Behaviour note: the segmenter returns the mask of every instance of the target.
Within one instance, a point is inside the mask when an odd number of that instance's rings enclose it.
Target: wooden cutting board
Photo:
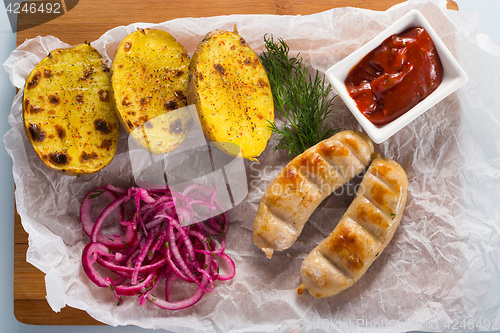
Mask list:
[[[157,23],[181,17],[201,17],[236,14],[252,14],[305,15],[328,10],[332,8],[349,6],[383,11],[405,0],[318,0],[314,1],[296,0],[189,0],[107,0],[80,0],[72,9],[69,0],[62,0],[62,10],[64,14],[52,20],[37,26],[19,31],[17,35],[17,45],[29,38],[40,36],[52,35],[70,44],[76,44],[97,39],[108,30],[117,26],[138,22]],[[59,314],[52,311],[45,298],[44,274],[26,261],[26,252],[28,248],[28,237],[21,224],[17,211],[15,215],[14,274],[14,314],[19,321],[26,324],[41,325],[98,325],[102,324],[89,316],[86,312],[65,306]],[[19,29],[33,24],[33,15],[20,11],[18,18]],[[458,10],[457,3],[448,0],[448,8]]]

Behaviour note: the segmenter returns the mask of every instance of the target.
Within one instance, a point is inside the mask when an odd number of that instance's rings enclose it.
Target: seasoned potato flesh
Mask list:
[[[184,138],[191,123],[187,113],[177,113],[179,117],[159,117],[170,111],[183,107],[187,105],[187,84],[190,58],[182,45],[168,32],[156,29],[140,29],[126,36],[117,49],[112,66],[112,79],[113,94],[118,114],[124,128],[141,144],[152,152],[159,154],[167,152],[175,148]]]
[[[188,101],[196,106],[204,132],[211,141],[218,142],[228,142],[238,145],[244,158],[254,159],[263,152],[271,135],[270,122],[274,122],[274,112],[273,99],[268,77],[258,57],[242,37],[233,32],[225,31],[214,31],[206,35],[192,57],[188,87]]]
[[[23,98],[23,115],[25,128],[30,141],[41,160],[51,168],[74,175],[92,173],[100,170],[111,162],[116,151],[120,130],[119,122],[112,102],[109,70],[98,51],[86,43],[71,48],[54,50],[33,69],[26,81]]]

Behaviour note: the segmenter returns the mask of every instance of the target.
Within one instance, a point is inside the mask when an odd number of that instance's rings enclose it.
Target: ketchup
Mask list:
[[[375,125],[384,125],[399,117],[428,96],[442,83],[443,70],[442,65],[433,42],[426,30],[421,27],[407,29],[400,34],[390,36],[379,46],[364,57],[349,73],[345,81],[349,94],[354,100],[359,110]]]

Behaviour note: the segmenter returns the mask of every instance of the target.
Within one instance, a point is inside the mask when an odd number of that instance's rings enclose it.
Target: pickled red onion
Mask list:
[[[192,207],[198,205],[221,212],[214,190],[200,186],[191,186],[181,193],[175,191],[168,187],[149,189],[134,187],[126,190],[110,185],[90,190],[82,201],[80,211],[81,226],[90,239],[82,253],[82,265],[86,274],[93,283],[100,287],[110,287],[121,304],[123,296],[139,296],[139,304],[144,305],[147,301],[161,308],[175,310],[186,308],[196,304],[204,294],[214,290],[216,280],[225,281],[235,276],[235,265],[231,258],[224,253],[226,247],[225,238],[228,222],[226,212],[201,222],[189,224],[196,215]],[[180,279],[186,283],[196,285],[196,290],[189,296],[181,300],[172,300],[171,289],[171,282]],[[112,201],[103,209],[94,221],[91,216],[92,205],[102,194]],[[121,234],[104,234],[103,225],[111,220],[112,212],[118,212],[115,223],[121,228]],[[165,284],[165,295],[161,298],[153,294],[161,283]],[[226,262],[230,272],[224,275],[220,274],[219,262]],[[105,269],[98,269],[97,264]]]

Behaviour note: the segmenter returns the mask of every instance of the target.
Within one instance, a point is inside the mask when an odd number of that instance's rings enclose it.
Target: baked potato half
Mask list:
[[[258,57],[244,39],[235,32],[221,30],[209,32],[198,46],[191,60],[188,85],[188,102],[196,106],[203,130],[208,139],[219,144],[223,150],[232,155],[237,155],[241,152],[230,148],[236,145],[241,149],[242,157],[253,160],[263,152],[272,133],[268,121],[274,122],[274,108],[272,94],[268,77]]]
[[[156,29],[139,29],[124,38],[118,47],[111,69],[112,73],[111,77],[113,92],[113,96],[119,118],[124,128],[135,140],[152,153],[159,154],[165,153],[174,149],[184,140],[192,120],[188,112],[176,112],[174,116],[162,116],[168,112],[183,107],[187,105],[187,84],[190,58],[182,45],[168,32]]]
[[[34,150],[45,164],[53,169],[73,175],[93,173],[100,170],[110,163],[116,152],[120,131],[120,125],[111,98],[109,70],[98,51],[86,43],[65,49],[56,49],[36,65],[27,78],[23,93],[23,118],[26,131]]]

